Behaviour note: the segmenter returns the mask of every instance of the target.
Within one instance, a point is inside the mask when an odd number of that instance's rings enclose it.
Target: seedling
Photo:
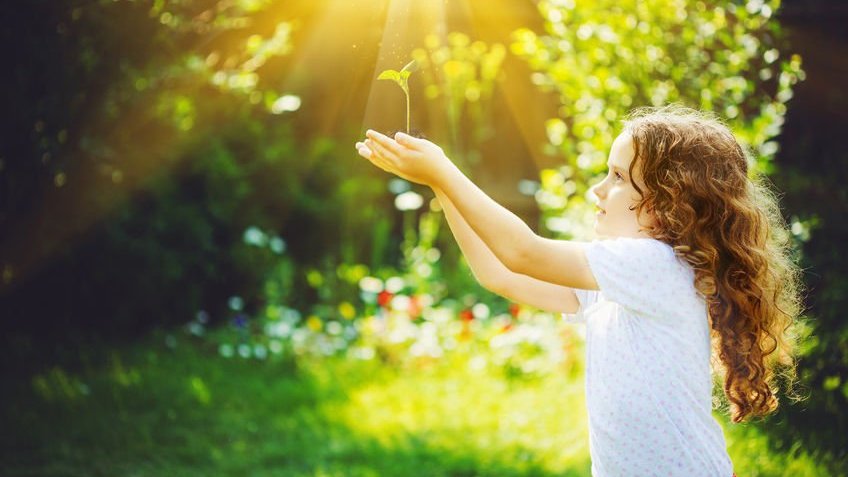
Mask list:
[[[415,60],[412,60],[399,71],[391,70],[391,69],[382,71],[378,77],[377,80],[391,80],[397,83],[401,88],[405,94],[406,98],[407,111],[406,118],[407,120],[406,133],[410,135],[410,101],[408,83],[408,79],[412,72],[418,68]]]

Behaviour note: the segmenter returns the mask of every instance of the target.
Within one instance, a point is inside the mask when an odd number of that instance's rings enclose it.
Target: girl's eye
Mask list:
[[[616,178],[623,180],[624,178],[622,177],[620,173],[616,172],[615,174]]]

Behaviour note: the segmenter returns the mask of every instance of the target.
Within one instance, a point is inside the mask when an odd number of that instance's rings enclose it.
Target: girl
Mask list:
[[[386,171],[433,188],[444,209],[451,229],[481,284],[497,293],[586,324],[586,392],[593,477],[653,475],[731,477],[733,472],[721,427],[712,415],[712,369],[721,376],[733,423],[771,413],[778,407],[773,372],[781,368],[791,384],[794,374],[794,343],[788,331],[800,312],[799,269],[791,262],[787,229],[780,216],[775,196],[757,176],[750,180],[747,156],[727,127],[713,115],[674,105],[661,108],[639,108],[630,114],[610,150],[607,176],[590,190],[597,199],[596,232],[601,238],[590,242],[554,240],[538,236],[516,216],[496,203],[460,172],[435,143],[398,133],[394,139],[369,130],[365,141],[356,144],[359,154]]]

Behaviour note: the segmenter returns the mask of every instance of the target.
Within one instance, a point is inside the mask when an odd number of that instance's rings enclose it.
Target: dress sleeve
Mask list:
[[[682,298],[681,294],[686,293],[686,280],[691,280],[684,267],[678,260],[672,248],[663,242],[648,238],[619,238],[593,241],[584,244],[584,251],[590,268],[605,300],[614,302],[641,315],[660,317],[667,316],[675,311],[668,309]]]
[[[575,287],[574,291],[579,303],[578,310],[574,313],[562,313],[563,321],[567,323],[580,324],[586,324],[586,318],[585,313],[589,307],[597,301],[597,292],[589,290],[577,289]]]

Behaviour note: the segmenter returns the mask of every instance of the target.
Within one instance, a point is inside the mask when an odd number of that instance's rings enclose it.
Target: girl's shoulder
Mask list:
[[[665,242],[651,238],[619,237],[593,241],[585,249],[587,260],[592,270],[601,293],[605,298],[642,315],[655,317],[674,316],[683,307],[700,310],[700,304],[695,302],[694,277],[692,269],[685,260],[677,256],[672,246]]]
[[[678,278],[688,282],[692,278],[693,270],[687,261],[676,253],[672,245],[658,239],[646,237],[616,237],[592,240],[588,245],[586,251],[590,261],[602,261],[607,260],[617,272],[629,275],[640,275],[647,278],[652,274],[661,274],[665,279]]]
[[[639,255],[650,255],[671,257],[675,255],[672,245],[658,239],[647,237],[614,237],[610,238],[596,239],[589,242],[602,248],[606,248],[624,253],[631,253]]]

